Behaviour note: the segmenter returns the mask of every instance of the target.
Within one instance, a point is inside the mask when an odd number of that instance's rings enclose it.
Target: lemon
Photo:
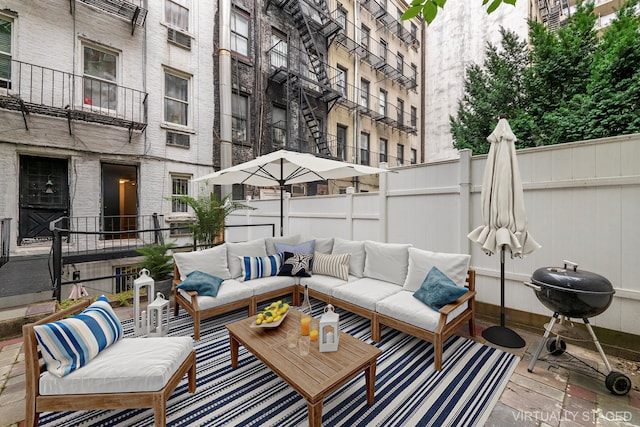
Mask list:
[[[262,324],[263,320],[262,322],[262,319],[258,318],[256,320],[256,325],[258,325]]]
[[[281,315],[277,315],[273,320],[275,322],[279,321],[280,320],[282,316]]]
[[[272,323],[274,318],[272,317],[268,317],[263,321],[267,323]]]

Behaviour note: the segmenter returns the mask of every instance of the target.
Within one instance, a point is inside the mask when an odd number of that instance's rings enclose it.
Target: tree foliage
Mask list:
[[[640,20],[634,8],[638,0],[630,0],[622,7],[613,23],[599,37],[594,25],[596,20],[592,4],[579,5],[564,27],[555,32],[537,22],[530,22],[530,48],[512,32],[501,29],[502,40],[499,48],[487,43],[483,65],[472,64],[466,68],[463,97],[459,100],[456,117],[450,116],[451,131],[456,149],[470,148],[477,154],[489,152],[487,138],[495,126],[500,115],[506,115],[518,139],[517,148],[521,148],[631,133],[640,131]]]

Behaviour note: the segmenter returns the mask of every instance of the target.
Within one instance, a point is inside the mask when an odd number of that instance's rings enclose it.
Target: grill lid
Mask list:
[[[610,281],[601,275],[591,272],[577,269],[578,265],[565,260],[564,267],[543,267],[535,270],[531,278],[533,283],[537,285],[551,287],[561,289],[565,291],[572,291],[580,293],[591,293],[614,294],[613,286]]]

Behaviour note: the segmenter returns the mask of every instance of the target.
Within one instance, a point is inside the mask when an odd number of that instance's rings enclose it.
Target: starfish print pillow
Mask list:
[[[310,273],[312,266],[313,254],[303,254],[288,252],[284,252],[283,261],[282,265],[278,273],[279,276],[311,277]]]

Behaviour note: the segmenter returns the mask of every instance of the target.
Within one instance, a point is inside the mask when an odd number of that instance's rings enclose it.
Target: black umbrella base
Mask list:
[[[482,334],[483,338],[492,343],[503,347],[512,348],[521,348],[525,346],[525,342],[523,338],[518,335],[515,331],[503,326],[493,326],[483,330]]]

